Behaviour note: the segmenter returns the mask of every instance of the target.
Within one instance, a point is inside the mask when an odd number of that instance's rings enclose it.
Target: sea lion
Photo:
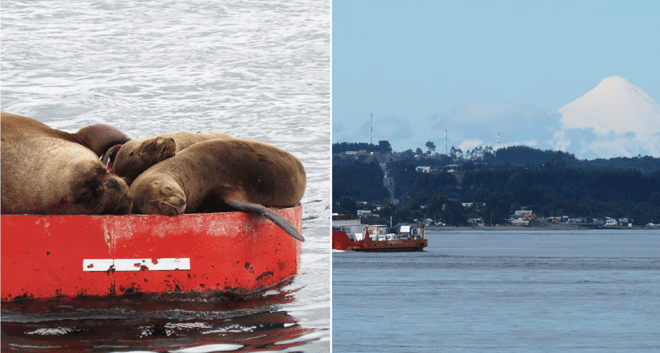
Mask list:
[[[59,138],[65,140],[83,145],[93,151],[99,157],[105,153],[111,146],[128,142],[130,138],[120,131],[112,126],[105,124],[96,124],[84,127],[74,134],[51,128],[45,124],[34,119],[14,114],[1,112],[1,117],[2,123],[1,127],[2,131],[2,135],[7,137],[12,136],[39,135]]]
[[[60,138],[40,135],[14,136],[6,136],[3,125],[1,149],[2,156],[1,175],[1,209],[3,214],[129,214],[132,208],[132,201],[127,184],[117,176],[109,173],[100,160],[92,151],[78,144]]]
[[[231,135],[213,132],[200,133],[184,132],[174,132],[151,137],[146,137],[132,140],[122,145],[118,152],[113,165],[113,172],[131,182],[141,173],[153,165],[161,161],[171,157],[182,150],[196,143],[213,139],[232,139]]]
[[[306,177],[303,165],[296,157],[281,149],[265,143],[239,139],[211,140],[197,143],[183,150],[172,157],[152,166],[137,177],[130,188],[134,200],[133,213],[175,215],[186,213],[194,213],[200,210],[214,211],[240,210],[246,212],[256,212],[264,215],[297,239],[305,240],[290,222],[265,207],[288,207],[297,205],[303,196],[306,185]]]

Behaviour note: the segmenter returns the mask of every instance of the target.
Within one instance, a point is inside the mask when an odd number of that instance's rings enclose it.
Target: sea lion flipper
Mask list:
[[[261,214],[273,222],[293,237],[302,242],[304,241],[304,237],[300,234],[291,222],[282,216],[261,205],[257,204],[233,200],[226,200],[225,203],[235,209],[248,213],[257,213]]]

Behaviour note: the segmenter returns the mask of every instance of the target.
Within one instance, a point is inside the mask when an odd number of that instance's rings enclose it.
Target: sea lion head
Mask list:
[[[148,178],[139,178],[131,187],[131,192],[134,196],[133,213],[152,214],[158,214],[174,216],[184,213],[186,208],[186,196],[184,192],[178,184],[165,178],[152,177]]]
[[[68,214],[129,214],[132,209],[132,199],[130,195],[130,190],[126,182],[114,174],[110,173],[99,163],[92,164],[88,163],[78,163],[72,170],[70,181],[70,188],[67,194],[61,198],[60,202]]]
[[[73,135],[73,139],[94,151],[97,156],[101,156],[103,154],[112,146],[116,144],[123,144],[131,140],[131,139],[118,129],[110,125],[104,124],[96,124],[84,127],[74,134]]]
[[[173,157],[176,153],[176,144],[173,138],[169,137],[155,137],[153,138],[132,140],[124,144],[120,149],[117,154],[113,168],[113,172],[122,177],[128,178],[129,181],[135,180],[140,174],[151,166],[163,160]]]

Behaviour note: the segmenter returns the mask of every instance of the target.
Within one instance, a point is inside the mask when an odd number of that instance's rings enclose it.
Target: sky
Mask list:
[[[599,134],[598,119],[587,119],[592,125],[567,124],[559,110],[594,89],[606,78],[616,76],[624,78],[656,101],[660,100],[660,28],[657,17],[660,12],[660,1],[533,1],[511,0],[483,1],[439,1],[334,0],[332,10],[332,88],[333,142],[368,142],[389,141],[395,151],[420,148],[426,152],[426,141],[433,141],[437,152],[445,153],[445,128],[449,150],[453,146],[464,150],[487,145],[497,147],[497,135],[500,130],[500,146],[523,145],[541,149],[562,149],[584,159],[645,155],[660,157],[660,132],[639,142],[636,138],[644,129],[619,133],[616,129],[604,135]],[[629,125],[631,114],[607,125]],[[629,145],[624,149],[607,147],[610,140]],[[643,121],[656,121],[660,127],[660,116],[653,116]],[[373,138],[370,134],[370,115],[373,114]]]

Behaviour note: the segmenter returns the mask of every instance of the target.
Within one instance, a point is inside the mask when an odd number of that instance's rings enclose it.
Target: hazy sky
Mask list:
[[[438,152],[444,152],[444,133],[448,128],[448,145],[463,148],[497,144],[497,130],[501,131],[501,145],[520,144],[551,150],[558,145],[555,137],[562,129],[558,109],[588,93],[607,77],[619,75],[640,88],[656,101],[660,99],[660,1],[439,1],[334,0],[332,30],[333,142],[370,142],[369,119],[372,112],[374,117],[373,141],[388,140],[396,151],[420,148],[426,150],[425,141],[434,141]],[[575,138],[562,146],[580,158],[608,157],[613,155],[654,154],[650,149],[632,147],[622,154],[607,148],[601,151],[586,148],[585,140],[607,145],[608,138],[617,139],[616,131],[604,137],[592,134],[594,128],[585,128],[562,136],[582,136],[582,146]],[[628,131],[625,137],[630,144],[635,144],[635,134]],[[660,133],[655,141],[660,145]]]

